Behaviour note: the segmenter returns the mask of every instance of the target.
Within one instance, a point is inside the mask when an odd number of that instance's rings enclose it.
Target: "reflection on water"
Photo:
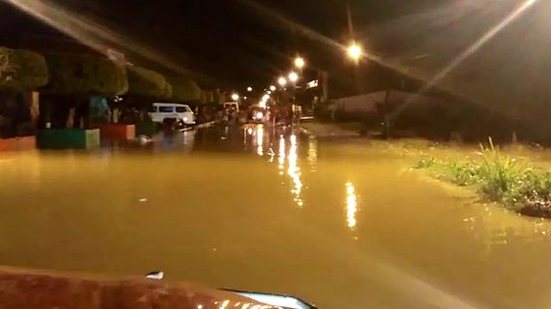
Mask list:
[[[189,153],[193,151],[195,147],[196,137],[197,131],[192,130],[182,132],[178,132],[174,134],[167,135],[161,134],[152,138],[151,143],[146,141],[140,137],[137,140],[134,144],[111,144],[110,146],[108,141],[102,141],[103,143],[107,143],[106,147],[102,148],[101,151],[107,158],[111,155],[113,149],[120,149],[131,148],[143,150],[149,150],[153,152],[165,152],[178,151],[184,153]]]
[[[286,149],[286,142],[285,137],[281,134],[279,141],[279,154],[278,163],[279,175],[283,176],[285,172]]]
[[[301,196],[303,185],[301,179],[301,170],[298,163],[298,146],[297,137],[294,133],[290,137],[290,146],[288,158],[288,167],[287,174],[291,179],[293,183],[293,187],[291,192],[294,196],[294,200],[296,204],[300,207],[304,207],[304,202]]]
[[[545,290],[551,270],[546,266],[551,259],[551,221],[523,217],[499,208],[474,203],[470,194],[461,194],[425,180],[416,173],[403,172],[411,164],[376,147],[304,138],[282,130],[273,135],[271,129],[255,126],[233,130],[220,127],[177,135],[170,141],[126,149],[106,149],[97,152],[59,151],[0,155],[0,264],[115,274],[142,275],[154,270],[163,270],[171,280],[199,281],[211,286],[295,294],[327,308],[432,308],[440,299],[433,296],[443,295],[487,308],[549,308],[550,302]]]
[[[264,154],[264,126],[262,125],[258,125],[256,131],[256,137],[257,153],[259,156],[263,156]]]
[[[358,210],[357,199],[355,188],[351,182],[347,182],[345,185],[346,191],[346,210],[347,226],[352,230],[356,229],[357,222],[356,215]]]
[[[529,219],[529,221],[519,221],[511,218],[511,213],[494,205],[484,207],[476,215],[467,217],[462,219],[464,225],[466,230],[472,233],[477,240],[484,248],[484,252],[487,254],[497,251],[513,242],[520,240],[524,242],[533,242],[546,241],[551,239],[551,227],[546,219]]]
[[[35,189],[40,187],[41,183],[41,162],[34,152],[31,152],[22,154],[14,153],[0,156],[0,186],[14,179],[15,177],[22,178],[25,187]],[[0,194],[0,196],[0,206],[2,203]]]
[[[308,149],[308,154],[307,159],[309,167],[311,172],[316,172],[317,168],[318,150],[318,142],[316,137],[314,136],[309,136]]]
[[[302,176],[301,172],[299,155],[298,151],[299,149],[297,137],[295,134],[291,134],[289,137],[290,148],[289,146],[289,153],[286,152],[286,146],[287,142],[284,135],[280,135],[278,150],[278,170],[280,176],[284,176],[286,163],[287,163],[287,175],[291,181],[292,186],[291,191],[294,203],[299,207],[304,207],[304,200],[302,196],[303,184],[301,177]]]

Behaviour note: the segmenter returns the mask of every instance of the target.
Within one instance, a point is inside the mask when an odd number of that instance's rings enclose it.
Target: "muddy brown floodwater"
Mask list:
[[[252,127],[242,130],[211,129],[164,139],[154,146],[111,148],[90,152],[67,151],[11,153],[0,153],[0,264],[26,267],[124,275],[142,275],[153,270],[164,270],[167,279],[199,282],[214,287],[285,293],[299,296],[326,308],[550,308],[551,300],[548,282],[551,277],[551,222],[522,217],[494,206],[478,204],[471,194],[432,181],[409,169],[410,163],[379,147],[375,148],[361,143],[329,142],[290,133],[272,135],[269,129]]]

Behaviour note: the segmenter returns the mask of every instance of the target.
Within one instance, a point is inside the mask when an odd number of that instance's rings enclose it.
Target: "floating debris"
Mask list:
[[[162,280],[164,277],[164,272],[160,271],[155,271],[147,274],[146,277],[147,279],[156,280]]]

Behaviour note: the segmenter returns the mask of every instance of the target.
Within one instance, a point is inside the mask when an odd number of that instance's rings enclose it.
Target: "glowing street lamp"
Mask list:
[[[355,42],[352,42],[348,47],[346,51],[349,58],[354,61],[357,62],[360,60],[364,53],[362,46]]]
[[[304,58],[303,58],[299,56],[294,59],[294,64],[296,68],[300,70],[304,68],[305,64],[306,64]]]
[[[231,96],[231,99],[234,101],[238,101],[240,97],[237,93],[233,93]]]
[[[279,77],[278,82],[278,84],[282,87],[284,87],[287,83],[287,82],[286,78],[282,76],[283,77]]]
[[[247,87],[247,91],[250,92],[254,91],[253,90],[253,88],[251,87]]]
[[[298,81],[299,77],[297,73],[295,72],[291,72],[288,77],[290,81],[294,83]]]
[[[276,91],[277,87],[276,89],[276,86],[272,85],[269,87],[270,91]]]
[[[266,94],[262,97],[263,102],[264,101],[267,101],[270,97],[270,95]]]

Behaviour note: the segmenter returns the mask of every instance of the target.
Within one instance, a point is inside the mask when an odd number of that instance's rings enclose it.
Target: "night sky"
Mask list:
[[[338,44],[346,43],[349,38],[344,0],[155,0],[114,1],[110,0],[49,0],[74,16],[83,17],[96,23],[125,39],[126,45],[116,39],[106,43],[125,52],[132,62],[159,70],[188,70],[203,86],[242,89],[250,84],[263,87],[272,82],[275,76],[289,69],[291,60],[298,52],[307,57],[310,67],[328,70],[333,81],[352,79],[354,66],[346,61]],[[520,0],[384,0],[350,0],[353,15],[354,36],[364,44],[371,54],[382,60],[383,64],[399,70],[425,81],[430,81],[455,59],[525,2]],[[545,0],[540,0],[526,10],[441,79],[436,85],[469,98],[513,110],[511,106],[521,106],[527,101],[539,105],[546,104],[550,89],[547,74],[551,67],[551,4]],[[0,40],[9,45],[13,38],[31,32],[51,32],[47,27],[12,8],[0,0]],[[373,61],[359,65],[363,75],[368,76],[374,66]],[[144,48],[167,61],[159,61],[143,53]],[[363,80],[368,88],[378,77],[373,75]]]
[[[86,17],[128,38],[137,46],[148,46],[199,75],[204,82],[218,84],[229,84],[236,87],[255,81],[265,84],[283,70],[287,70],[290,60],[298,53],[303,54],[312,66],[329,69],[343,65],[342,51],[334,45],[346,43],[350,38],[347,28],[345,1],[339,0],[264,0],[260,1],[250,0],[156,0],[115,1],[107,0],[49,0],[66,10]],[[365,30],[370,26],[420,10],[443,1],[439,0],[413,1],[379,1],[350,1],[353,14],[354,28],[358,36],[366,36]],[[3,31],[13,31],[21,35],[27,32],[46,31],[44,27],[31,23],[32,18],[16,17],[13,9],[7,9],[7,4],[1,7],[0,21]],[[139,63],[148,60],[138,56],[129,48],[121,48],[133,60]],[[334,40],[333,44],[320,40],[319,36]],[[10,26],[15,20],[18,27]],[[304,29],[317,35],[306,34]]]

